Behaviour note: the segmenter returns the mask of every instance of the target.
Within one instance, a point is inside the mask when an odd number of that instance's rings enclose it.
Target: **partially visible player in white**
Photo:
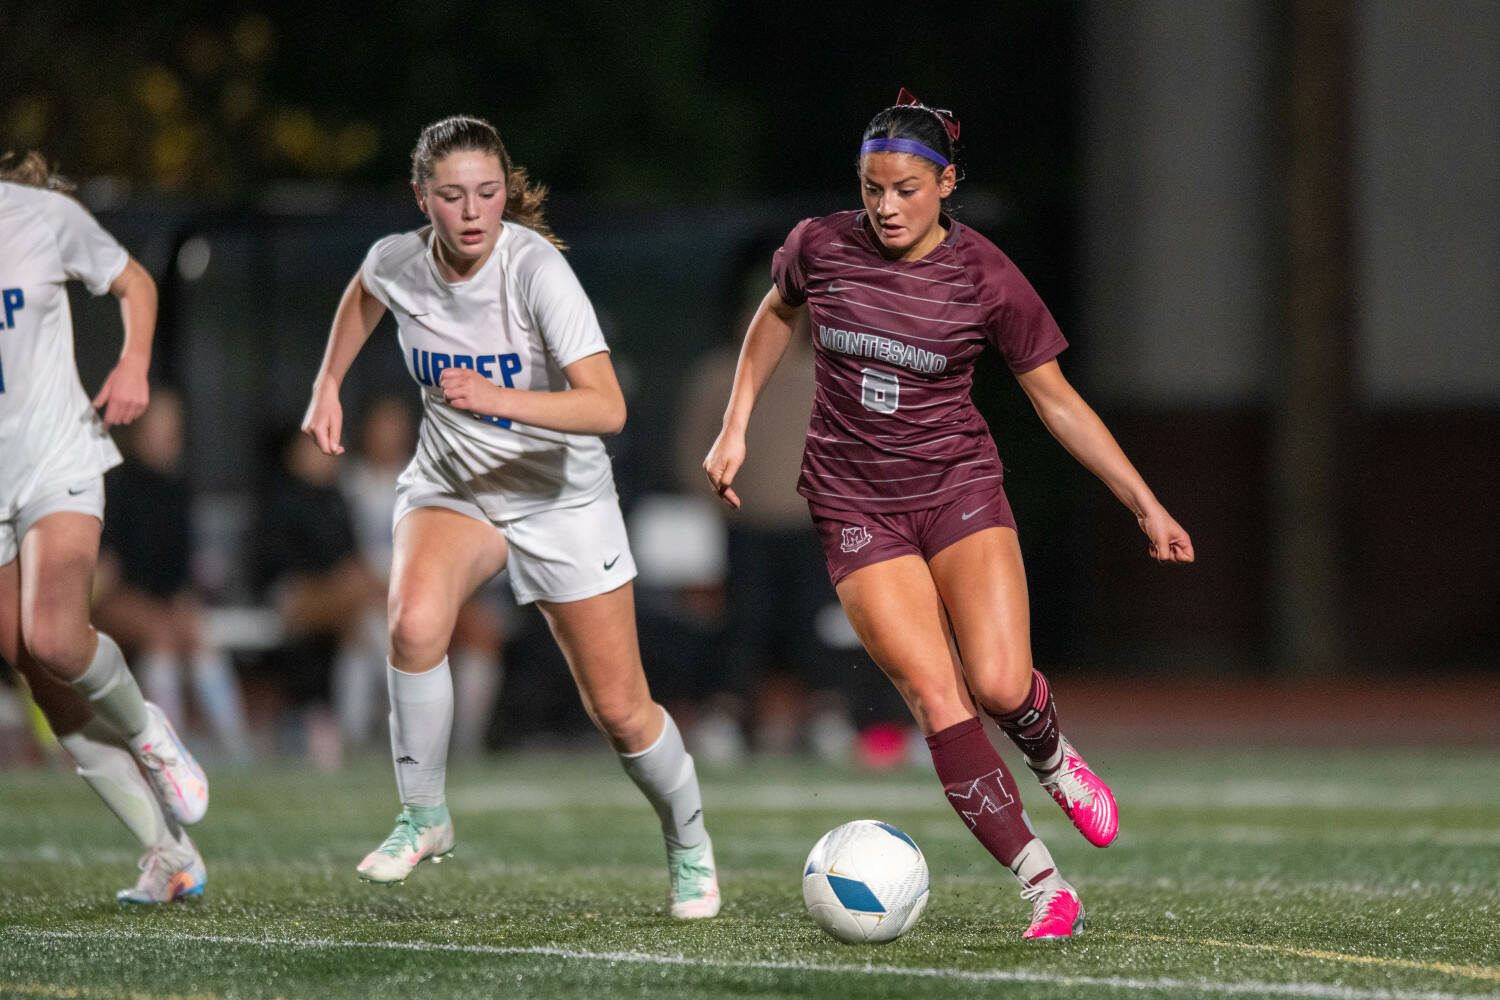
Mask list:
[[[82,776],[145,848],[138,885],[117,895],[122,902],[148,903],[201,894],[206,877],[202,859],[180,826],[201,820],[207,805],[207,780],[161,710],[144,699],[115,642],[90,624],[90,588],[98,556],[104,506],[103,473],[121,461],[107,428],[132,422],[148,404],[148,371],[158,298],[150,275],[66,191],[72,186],[52,174],[40,154],[0,156],[0,656],[17,669]],[[125,338],[120,358],[92,402],[82,388],[74,357],[72,322],[65,284],[78,279],[94,294],[112,293],[119,301]]]
[[[447,654],[459,608],[475,589],[508,565],[516,601],[538,604],[572,672],[585,708],[659,816],[668,854],[670,913],[679,918],[712,917],[720,907],[718,884],[694,764],[671,717],[651,698],[637,642],[632,583],[635,572],[602,435],[619,432],[626,406],[594,310],[542,219],[544,192],[513,165],[495,129],[481,119],[454,116],[424,128],[412,156],[415,200],[431,225],[377,241],[340,301],[303,427],[328,454],[342,454],[340,385],[383,313],[393,313],[407,370],[422,387],[422,418],[416,453],[399,481],[395,497],[393,566],[389,589],[391,740],[402,810],[393,833],[357,867],[361,876],[375,882],[401,882],[421,860],[447,857],[455,842],[443,790],[455,697]]]

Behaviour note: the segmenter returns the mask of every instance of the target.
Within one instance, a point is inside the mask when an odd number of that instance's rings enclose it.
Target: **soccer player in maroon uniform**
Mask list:
[[[1164,562],[1192,562],[1191,539],[1161,505],[1094,412],[1067,382],[1055,360],[1067,344],[1047,309],[1021,273],[995,245],[941,211],[960,178],[953,154],[959,125],[949,113],[921,105],[903,89],[898,104],[877,114],[865,130],[858,166],[864,209],[801,221],[773,257],[773,285],[748,327],[721,432],[703,463],[710,482],[725,502],[739,506],[732,482],[745,457],[745,429],[758,394],[786,350],[799,312],[809,309],[818,380],[797,490],[807,499],[841,603],[867,651],[896,685],[924,734],[950,802],[982,844],[1015,874],[1034,911],[1024,938],[1070,937],[1084,927],[1084,907],[1030,827],[1013,778],[982,730],[978,712],[988,713],[1021,749],[1030,768],[1089,841],[1103,847],[1114,839],[1119,823],[1111,791],[1060,733],[1050,687],[1031,662],[1027,589],[1015,522],[1002,488],[1002,466],[987,426],[970,397],[973,365],[988,346],[998,350],[1049,431],[1130,509],[1148,538],[1150,556]]]

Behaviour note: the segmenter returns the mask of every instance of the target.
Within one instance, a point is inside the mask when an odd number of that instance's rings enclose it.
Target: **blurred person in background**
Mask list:
[[[855,736],[841,683],[847,661],[819,637],[818,613],[837,598],[820,564],[820,544],[795,487],[814,390],[812,347],[805,328],[790,340],[787,361],[766,385],[759,400],[761,418],[747,430],[747,466],[738,484],[743,504],[727,516],[726,625],[723,652],[716,662],[718,688],[694,729],[694,739],[715,756],[733,760],[747,727],[755,750],[778,753],[807,749],[828,760],[848,756]],[[678,484],[685,492],[701,488],[702,458],[712,444],[733,384],[739,351],[737,335],[701,357],[689,375],[680,410],[676,463]],[[743,268],[737,268],[732,293],[737,301],[744,301],[750,259],[762,260],[778,244],[751,243]],[[737,314],[735,328],[743,330],[753,316],[761,291]],[[763,264],[753,270],[755,283],[763,282]]]
[[[125,459],[104,477],[112,515],[104,524],[94,595],[94,620],[133,655],[137,676],[146,696],[174,719],[184,721],[184,678],[189,681],[198,706],[223,751],[240,760],[249,754],[239,683],[228,656],[208,643],[202,606],[193,581],[192,491],[180,464],[184,446],[184,422],[181,400],[175,391],[156,386],[146,410],[121,436]]]
[[[382,579],[382,594],[388,585],[393,557],[393,513],[398,481],[416,445],[416,428],[410,406],[398,397],[380,396],[368,405],[359,426],[358,445],[340,471],[340,481],[353,513],[358,545],[365,562]],[[471,756],[482,751],[503,678],[503,618],[494,592],[504,588],[492,580],[463,603],[456,618],[449,656],[455,689],[455,709],[451,744],[453,751]],[[387,708],[384,696],[388,627],[383,603],[365,618],[360,656],[342,656],[336,669],[335,694],[342,731],[353,744],[363,745],[372,730],[377,704],[383,717]]]
[[[703,462],[710,484],[732,507],[740,504],[735,481],[745,462],[750,413],[806,315],[811,323],[817,385],[797,489],[807,500],[840,601],[867,651],[897,687],[923,733],[950,802],[985,848],[1014,873],[1033,912],[1025,939],[1072,937],[1085,926],[1082,903],[1030,826],[1013,778],[983,729],[978,713],[987,713],[1020,748],[1030,769],[1090,842],[1105,847],[1117,834],[1118,818],[1112,792],[1061,734],[1048,682],[1032,665],[1027,588],[1016,526],[1004,493],[997,446],[970,396],[974,364],[989,347],[999,352],[1053,436],[1126,504],[1149,539],[1149,556],[1163,562],[1192,562],[1192,542],[1152,493],[1102,422],[1063,377],[1056,359],[1067,344],[1039,296],[1003,252],[943,211],[960,178],[956,149],[959,125],[950,113],[923,106],[903,89],[896,105],[876,114],[865,130],[856,165],[864,208],[799,222],[772,260],[773,283],[749,327],[719,437]]]
[[[0,155],[0,657],[18,671],[60,742],[77,763],[77,771],[145,849],[138,884],[117,894],[122,902],[151,903],[202,894],[207,875],[201,856],[181,826],[202,819],[208,800],[207,779],[159,707],[145,700],[116,642],[90,622],[90,592],[98,555],[105,500],[103,473],[121,460],[108,429],[137,419],[149,401],[148,373],[157,307],[156,285],[146,271],[68,192],[73,186],[52,172],[42,155]],[[92,400],[83,392],[74,357],[74,335],[66,283],[80,280],[95,296],[108,292],[119,301],[124,335],[121,355]]]
[[[364,628],[370,615],[379,613],[384,594],[382,578],[362,558],[356,541],[353,516],[338,480],[338,464],[290,425],[271,436],[274,467],[265,479],[253,529],[253,582],[259,598],[278,612],[284,640],[271,654],[271,668],[292,709],[308,759],[320,770],[333,771],[342,765],[344,738],[333,706],[335,665],[343,658],[364,655]]]
[[[357,867],[361,877],[378,882],[402,881],[424,859],[438,860],[454,851],[454,828],[445,803],[447,760],[455,692],[447,654],[460,608],[475,590],[505,567],[518,603],[537,603],[570,667],[585,707],[659,817],[667,851],[671,915],[680,918],[711,917],[719,911],[719,888],[694,764],[670,715],[651,698],[636,634],[632,580],[636,573],[602,435],[618,433],[626,419],[624,399],[595,312],[543,219],[544,195],[510,159],[495,129],[483,120],[459,115],[426,126],[413,153],[411,182],[426,228],[381,239],[371,248],[338,306],[303,428],[330,457],[342,452],[341,382],[385,311],[393,312],[403,357],[421,390],[423,413],[416,453],[398,483],[389,599],[392,752],[402,809],[392,834]]]

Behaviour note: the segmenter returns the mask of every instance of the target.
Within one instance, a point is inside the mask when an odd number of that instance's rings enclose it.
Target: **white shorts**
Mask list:
[[[416,462],[403,474],[397,487],[392,526],[413,510],[428,506],[454,510],[498,529],[508,544],[507,566],[511,589],[518,604],[526,604],[539,600],[561,603],[580,600],[614,590],[635,578],[637,572],[613,483],[606,492],[579,505],[549,509],[506,520],[490,519],[473,499],[418,471]]]
[[[33,525],[43,517],[58,512],[76,512],[90,514],[102,521],[105,507],[105,496],[103,475],[94,474],[69,485],[46,489],[36,498],[25,501],[12,519],[0,521],[0,565],[5,565],[18,557],[21,541]]]

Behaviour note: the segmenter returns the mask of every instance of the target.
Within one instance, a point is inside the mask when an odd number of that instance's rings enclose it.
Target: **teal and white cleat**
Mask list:
[[[407,805],[397,819],[396,827],[381,845],[364,858],[357,870],[361,878],[376,883],[401,883],[422,860],[429,860],[436,864],[453,855],[455,842],[454,830],[446,806],[424,807]]]
[[[721,901],[711,840],[706,838],[702,844],[678,849],[668,848],[670,886],[670,916],[680,919],[695,919],[713,917],[720,911]]]
[[[116,897],[119,902],[129,904],[150,904],[201,896],[206,882],[206,869],[200,854],[190,840],[185,837],[179,846],[153,848],[140,860],[139,865],[142,873],[135,887],[119,891]]]
[[[208,803],[208,785],[205,773],[178,736],[166,714],[154,703],[146,702],[148,721],[146,728],[128,741],[131,751],[166,810],[181,824],[188,825],[196,823],[204,817]]]

